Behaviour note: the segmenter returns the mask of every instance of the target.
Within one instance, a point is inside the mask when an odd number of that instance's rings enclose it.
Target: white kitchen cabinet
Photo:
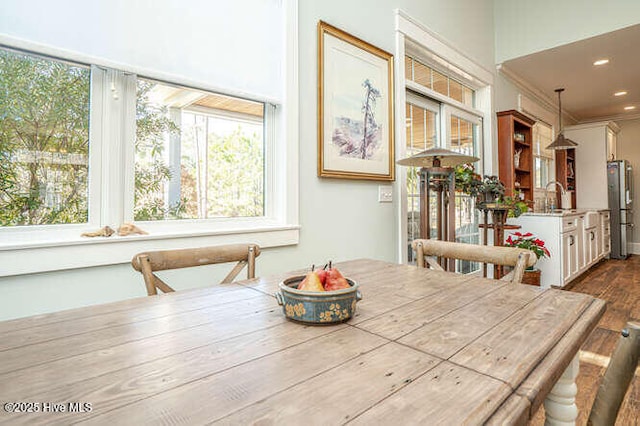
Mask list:
[[[598,248],[597,231],[600,224],[599,212],[592,211],[579,216],[582,221],[582,230],[583,228],[582,237],[583,261],[581,268],[585,270],[598,259]]]
[[[608,217],[608,212],[601,215],[599,211],[590,214],[586,211],[577,211],[558,213],[527,213],[517,218],[510,218],[507,223],[521,226],[520,233],[532,232],[536,237],[544,241],[547,248],[551,253],[551,258],[542,258],[537,261],[535,267],[541,270],[541,287],[548,288],[552,286],[563,287],[586,271],[604,256],[604,247],[601,243],[607,241],[606,238],[598,238],[599,232],[603,232],[604,218]],[[509,233],[504,236],[508,237]]]
[[[598,260],[607,257],[610,253],[611,249],[610,240],[610,211],[599,211],[598,244]]]
[[[620,128],[613,122],[597,122],[565,127],[563,135],[579,144],[575,148],[576,200],[576,209],[608,209],[607,174],[606,162],[616,155],[617,132]]]
[[[585,230],[583,235],[584,239],[584,244],[585,267],[589,266],[596,260],[597,256],[598,247],[596,233],[598,228],[592,228],[594,229]]]
[[[567,283],[574,279],[579,274],[581,267],[579,258],[579,247],[577,231],[572,231],[561,234],[562,244],[562,262],[561,266],[562,274],[562,284]]]

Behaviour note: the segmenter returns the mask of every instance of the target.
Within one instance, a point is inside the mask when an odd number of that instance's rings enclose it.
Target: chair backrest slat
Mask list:
[[[164,292],[170,292],[175,291],[153,273],[157,271],[169,270],[224,263],[238,262],[233,269],[225,278],[222,283],[232,282],[242,269],[247,265],[247,278],[255,278],[255,258],[260,255],[260,247],[255,244],[232,244],[230,245],[185,249],[154,251],[140,253],[135,255],[131,262],[134,269],[142,273],[148,295],[156,295],[158,288]]]
[[[412,245],[417,255],[418,266],[425,267],[425,261],[436,269],[441,269],[427,257],[442,257],[448,259],[454,259],[465,260],[504,266],[512,266],[514,269],[512,274],[508,275],[511,282],[519,283],[521,280],[526,267],[534,265],[537,259],[534,253],[529,250],[511,247],[489,246],[425,239],[418,239],[413,241]]]
[[[617,343],[593,404],[587,424],[595,426],[614,425],[616,420],[619,410],[638,365],[640,358],[640,322],[629,321]]]

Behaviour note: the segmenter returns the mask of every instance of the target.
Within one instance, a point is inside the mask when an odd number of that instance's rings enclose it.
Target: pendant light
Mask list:
[[[562,120],[561,96],[561,92],[565,90],[564,88],[554,89],[558,93],[559,115],[559,127],[560,131],[557,137],[546,149],[560,150],[564,150],[573,148],[579,145],[577,143],[567,138],[563,135]]]

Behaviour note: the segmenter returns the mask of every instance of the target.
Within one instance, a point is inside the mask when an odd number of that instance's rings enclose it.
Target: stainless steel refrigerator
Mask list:
[[[633,228],[632,203],[633,198],[632,187],[632,166],[625,160],[607,161],[608,192],[608,203],[610,211],[611,224],[611,252],[610,257],[616,259],[626,259],[628,256],[627,243],[631,236]]]

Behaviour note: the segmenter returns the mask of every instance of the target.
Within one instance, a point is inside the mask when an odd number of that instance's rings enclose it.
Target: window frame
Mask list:
[[[452,45],[403,11],[396,10],[396,50],[395,65],[397,72],[395,92],[397,105],[404,106],[396,109],[396,122],[404,122],[406,95],[408,91],[413,91],[482,119],[482,130],[477,134],[479,155],[482,160],[479,173],[494,174],[498,149],[491,144],[495,119],[492,101],[494,77],[493,73],[472,60]],[[474,90],[474,108],[406,79],[405,58],[406,54]],[[407,223],[407,209],[406,168],[399,167],[397,175],[396,188],[401,200],[398,204],[398,226],[397,255],[400,262],[405,263],[409,260],[406,249]],[[397,158],[406,158],[406,132],[400,128],[396,136],[398,150],[396,154]],[[445,148],[448,144],[448,134],[440,134],[440,140]],[[447,114],[442,113],[440,119],[445,120]],[[447,125],[440,128],[445,130]]]
[[[92,67],[89,172],[89,221],[83,224],[41,225],[0,228],[0,277],[79,268],[127,263],[135,253],[149,249],[182,248],[247,241],[255,242],[264,248],[298,244],[299,239],[298,198],[298,94],[298,0],[284,0],[283,9],[285,27],[283,69],[283,98],[278,100],[256,94],[227,90],[205,82],[196,81],[155,70],[144,69],[5,35],[0,35],[0,47]],[[134,148],[132,135],[135,136],[135,97],[125,95],[135,90],[135,75],[171,84],[258,101],[273,107],[265,108],[265,119],[273,123],[270,129],[265,128],[265,216],[258,218],[219,218],[200,220],[165,221],[157,226],[149,226],[147,221],[140,225],[151,234],[121,237],[95,238],[80,237],[80,233],[108,225],[112,227],[133,220]],[[93,110],[99,96],[103,105],[113,96],[111,72],[121,73],[115,80],[115,88],[121,100],[130,99],[119,111],[109,107]],[[104,125],[110,114],[123,114],[124,118],[117,127]]]
[[[229,229],[230,224],[242,225],[247,227],[256,226],[272,226],[278,222],[274,200],[275,196],[274,192],[276,187],[274,167],[278,166],[279,161],[274,157],[273,152],[277,143],[276,133],[270,130],[277,127],[277,112],[279,105],[269,102],[233,96],[234,97],[264,104],[263,130],[264,158],[263,184],[264,206],[264,215],[254,217],[228,217],[197,219],[179,219],[148,221],[135,221],[133,215],[133,197],[128,197],[127,202],[131,202],[131,206],[125,209],[124,222],[135,222],[142,228],[151,233],[173,233],[182,231],[187,233],[197,231],[205,232],[213,228],[221,230]],[[133,194],[135,178],[133,169],[135,164],[135,153],[133,148],[125,160],[131,176],[127,179],[127,184]],[[146,76],[136,75],[135,77],[153,81],[162,84],[189,90],[213,92],[194,87],[190,87],[170,82],[162,81]],[[184,111],[217,118],[221,116],[208,112],[203,107],[187,107]],[[126,135],[128,139],[135,138],[135,122],[131,134]],[[126,95],[135,97],[137,90],[134,81],[133,92]],[[271,162],[267,162],[267,158],[272,158]]]

